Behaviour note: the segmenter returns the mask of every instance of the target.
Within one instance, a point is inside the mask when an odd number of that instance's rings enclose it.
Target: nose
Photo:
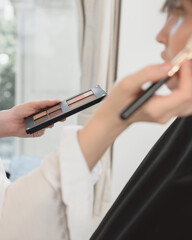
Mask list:
[[[162,44],[165,44],[166,42],[166,38],[165,25],[158,33],[156,36],[156,41]]]
[[[172,18],[170,17],[168,17],[164,25],[157,35],[156,37],[156,41],[162,44],[166,45],[168,41],[169,36],[171,27],[172,27]]]

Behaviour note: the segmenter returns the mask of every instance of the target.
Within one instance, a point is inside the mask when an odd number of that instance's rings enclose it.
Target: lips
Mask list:
[[[165,62],[169,60],[167,59],[165,51],[164,50],[161,54],[161,57]]]

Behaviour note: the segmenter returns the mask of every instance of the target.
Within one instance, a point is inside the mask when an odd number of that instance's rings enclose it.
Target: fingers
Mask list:
[[[172,93],[167,96],[153,96],[148,102],[145,106],[145,112],[146,112],[148,116],[150,116],[152,121],[158,122],[160,123],[164,123],[171,119],[172,117],[177,116],[181,117],[191,115],[192,113],[192,69],[191,62],[187,60],[183,64],[180,70],[179,75],[178,83],[178,87],[172,91]]]
[[[189,98],[184,96],[178,93],[180,92],[176,92],[167,96],[155,96],[149,101],[148,106],[146,103],[146,107],[145,112],[147,112],[147,115],[150,116],[152,122],[165,123],[169,121],[172,117],[177,117],[177,116],[181,117],[185,116],[190,115],[192,114],[192,100],[189,100]]]
[[[191,60],[186,60],[182,65],[180,70],[179,85],[179,89],[183,90],[186,94],[188,91],[189,95],[191,95],[192,89],[192,64]]]
[[[173,91],[172,95],[175,99],[177,106],[175,106],[175,114],[177,114],[179,116],[184,116],[191,115],[192,113],[191,109],[192,107],[192,64],[190,60],[186,60],[182,65],[179,76],[178,84],[178,88]]]
[[[178,112],[182,112],[180,111],[183,110],[183,102],[184,100],[180,98],[177,94],[171,94],[167,96],[158,96],[156,95],[151,98],[144,106],[145,118],[144,120],[146,121],[150,121],[159,123],[163,124],[167,122],[173,117],[178,115]],[[181,103],[182,101],[182,105]]]
[[[40,137],[45,133],[45,129],[41,129],[43,130],[40,130],[32,134],[32,136],[33,138]]]
[[[61,101],[57,99],[58,100],[44,100],[33,102],[32,103],[34,106],[34,108],[42,110],[40,109],[42,109],[53,106],[54,105],[60,103],[58,102],[62,102]]]
[[[52,124],[47,127],[48,128],[53,128],[54,126],[54,124]]]
[[[66,121],[66,117],[65,119],[60,120],[60,122],[65,122]]]
[[[165,123],[169,121],[173,117],[181,117],[185,116],[192,115],[192,64],[190,60],[186,60],[182,65],[178,75],[175,79],[178,82],[177,87],[174,81],[174,85],[171,86],[176,88],[167,96],[161,96],[155,95],[151,98],[139,109],[133,115],[131,119],[132,122],[137,121],[147,121],[161,123]],[[137,73],[133,75],[126,78],[125,79],[127,90],[127,96],[131,94],[134,100],[137,96],[143,84],[147,82],[154,82],[167,76],[168,71],[172,68],[171,64],[162,64],[150,66],[143,69]]]
[[[59,103],[61,101],[57,99],[58,100],[48,100],[36,101],[30,102],[14,107],[14,111],[16,111],[19,116],[23,118],[42,110],[48,107],[50,107]]]
[[[32,137],[39,137],[43,135],[44,135],[44,134],[46,130],[46,129],[51,128],[55,127],[54,126],[54,124],[52,124],[50,125],[46,128],[36,132],[32,134]],[[63,122],[67,119],[64,119],[59,122]]]
[[[148,82],[156,82],[161,79],[167,76],[168,73],[172,66],[172,64],[170,63],[165,63],[161,64],[158,64],[150,66],[148,66],[136,73],[126,78],[127,86],[127,90],[129,87],[129,91],[137,92],[140,91],[142,85]]]

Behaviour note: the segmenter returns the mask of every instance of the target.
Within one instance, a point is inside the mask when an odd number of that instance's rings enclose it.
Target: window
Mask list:
[[[10,109],[15,103],[15,67],[16,45],[15,24],[14,11],[10,1],[8,0],[4,0],[0,2],[0,110]],[[0,159],[1,157],[6,166],[14,154],[14,138],[2,138],[0,141]]]
[[[78,50],[78,27],[77,14],[74,0],[0,0],[0,102],[0,110],[10,108],[14,105],[16,105],[31,101],[37,101],[43,99],[64,99],[79,93],[80,81],[80,71]],[[76,123],[76,116],[68,118],[66,123],[58,123],[42,137],[33,139],[19,138],[4,138],[0,139],[0,157],[7,166],[5,170],[13,169],[14,165],[14,171],[18,169],[25,172],[27,162],[27,169],[29,165],[37,160],[41,159],[57,147],[59,142],[62,125],[66,124],[68,125]],[[12,170],[11,175],[13,176]]]
[[[60,99],[62,100],[79,93],[80,81],[80,72],[78,50],[78,26],[76,9],[74,0],[37,0],[19,1],[13,0],[15,8],[17,25],[17,36],[18,46],[16,68],[17,68],[16,81],[16,104],[20,104],[26,102],[47,99]],[[42,138],[28,139],[17,139],[17,151],[18,155],[25,155],[43,158],[50,151],[54,149],[59,142],[62,125],[71,124],[76,121],[75,116],[67,119],[66,123],[56,123],[54,128],[46,131],[46,133]]]

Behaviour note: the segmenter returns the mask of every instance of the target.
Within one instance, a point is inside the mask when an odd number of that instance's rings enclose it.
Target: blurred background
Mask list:
[[[57,0],[53,1],[39,0],[0,0],[0,110],[11,108],[14,105],[34,100],[49,99],[60,99],[62,100],[79,92],[80,76],[79,59],[77,45],[78,45],[77,34],[77,21],[75,8],[75,4],[73,0]],[[18,157],[25,157],[41,158],[56,147],[59,141],[60,127],[61,123],[57,123],[52,131],[47,131],[47,138],[37,139],[26,139],[4,138],[0,139],[0,156],[5,164],[5,168],[9,168],[11,159]],[[65,124],[76,124],[76,116],[69,118]]]
[[[0,110],[11,108],[15,103],[15,78],[16,50],[16,24],[13,7],[10,1],[0,1]],[[8,168],[11,159],[14,155],[15,151],[15,142],[13,138],[0,138],[0,156],[3,160],[6,168]]]
[[[0,110],[11,108],[14,105],[34,100],[49,99],[64,99],[74,95],[80,91],[81,87],[81,60],[79,48],[79,19],[77,16],[77,8],[78,0],[0,0]],[[165,20],[165,16],[160,13],[160,9],[163,3],[163,0],[121,0],[120,22],[118,36],[118,50],[116,72],[116,81],[127,75],[149,64],[163,62],[160,58],[160,54],[162,47],[155,41],[155,37]],[[114,200],[154,143],[164,131],[170,123],[164,125],[140,123],[132,126],[122,134],[118,138],[113,147],[112,195]],[[77,114],[68,119],[63,123],[57,123],[53,129],[48,129],[46,134],[42,138],[30,139],[0,138],[0,156],[7,171],[12,171],[12,180],[24,174],[39,164],[42,159],[51,151],[58,147],[61,130],[63,125],[77,124]],[[161,91],[166,94],[169,91],[164,87]],[[93,37],[94,43],[98,40]],[[86,45],[87,50],[89,51],[89,45]]]

